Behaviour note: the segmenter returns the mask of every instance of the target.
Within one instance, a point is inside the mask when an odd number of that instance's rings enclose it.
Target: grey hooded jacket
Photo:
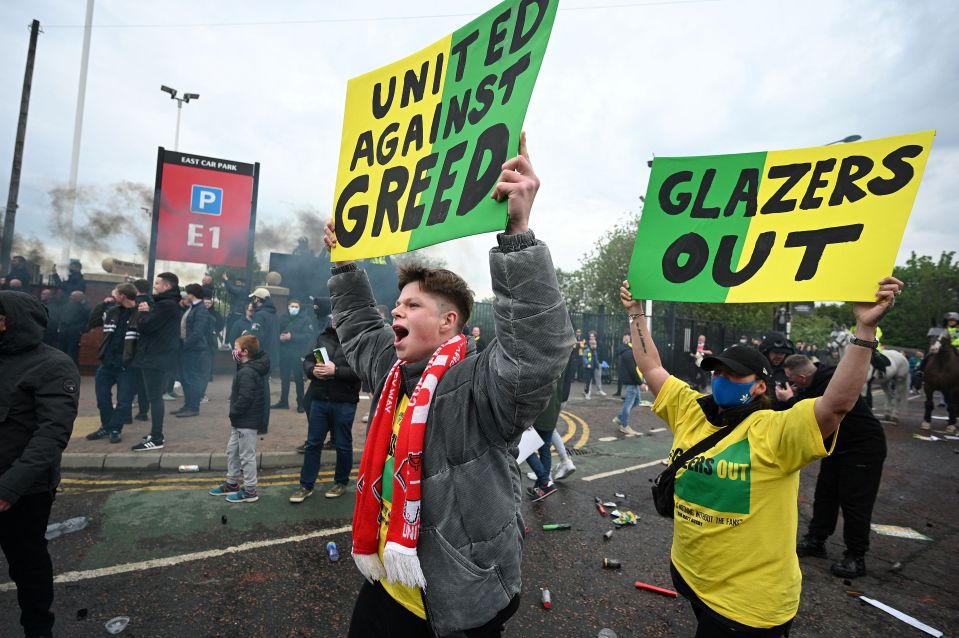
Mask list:
[[[496,337],[480,354],[472,346],[464,360],[448,370],[439,383],[428,414],[423,450],[421,526],[417,552],[428,585],[423,591],[425,608],[434,630],[441,637],[488,623],[520,591],[524,525],[520,512],[522,490],[519,469],[510,449],[548,404],[554,381],[561,375],[574,342],[573,332],[547,247],[530,232],[497,236],[499,246],[490,251]],[[334,270],[329,285],[338,334],[348,361],[368,387],[376,388],[372,405],[376,405],[387,373],[396,360],[393,331],[378,316],[367,276],[351,264]],[[424,368],[421,361],[402,371],[409,391]]]

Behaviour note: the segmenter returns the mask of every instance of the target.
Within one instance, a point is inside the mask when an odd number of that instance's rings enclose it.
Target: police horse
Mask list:
[[[871,386],[875,383],[881,388],[887,399],[883,420],[897,423],[908,397],[910,382],[910,367],[907,357],[897,350],[886,349],[881,353],[890,361],[884,372],[880,371],[871,363],[868,377],[861,393],[871,405]]]
[[[837,352],[840,359],[844,356],[846,348],[852,336],[852,334],[846,326],[835,326],[829,336],[828,346],[829,352]]]
[[[952,434],[956,432],[957,413],[959,413],[959,352],[952,344],[948,334],[945,330],[937,331],[933,329],[929,334],[931,345],[924,368],[923,387],[925,394],[924,414],[921,429],[926,430],[931,429],[931,420],[934,407],[933,395],[936,390],[941,392],[947,405],[948,418],[946,432]]]

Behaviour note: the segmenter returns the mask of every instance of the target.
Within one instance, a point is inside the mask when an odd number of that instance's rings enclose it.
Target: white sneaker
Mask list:
[[[623,424],[617,415],[612,418],[612,423],[613,423],[621,428],[623,427]]]
[[[575,472],[576,468],[571,459],[567,459],[567,460],[560,462],[557,467],[554,474],[554,480],[558,481],[567,478]]]
[[[608,394],[604,391],[600,390],[599,391],[600,396],[606,397],[607,395]]]
[[[945,433],[948,434],[952,435],[956,434],[957,429],[955,425],[948,425],[945,429]]]
[[[583,393],[585,400],[590,400],[591,398],[591,397],[590,393],[586,392]]]
[[[209,399],[207,395],[205,395],[201,398],[200,403],[209,403]]]
[[[619,428],[619,432],[624,435],[628,437],[641,437],[642,433],[634,430],[628,426],[624,426]]]
[[[530,471],[525,475],[531,480],[536,481],[537,479],[535,472]]]

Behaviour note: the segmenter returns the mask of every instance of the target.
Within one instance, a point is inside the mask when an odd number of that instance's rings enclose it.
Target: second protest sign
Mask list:
[[[932,143],[934,131],[863,142],[793,150],[696,157],[655,158],[628,276],[635,299],[702,302],[819,301],[874,301],[878,281],[891,273]]]

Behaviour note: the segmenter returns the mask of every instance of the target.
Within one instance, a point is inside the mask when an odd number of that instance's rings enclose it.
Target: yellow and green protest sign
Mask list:
[[[792,150],[695,157],[657,157],[653,164],[628,276],[634,298],[672,301],[737,302],[833,300],[874,301],[878,281],[891,273],[935,134],[934,130],[872,141]]]
[[[520,131],[555,17],[558,0],[507,0],[453,33],[413,55],[349,81],[333,209],[337,243],[331,257],[339,261],[399,253],[474,234],[504,229],[507,221],[507,205],[489,199],[505,161],[517,153]]]

